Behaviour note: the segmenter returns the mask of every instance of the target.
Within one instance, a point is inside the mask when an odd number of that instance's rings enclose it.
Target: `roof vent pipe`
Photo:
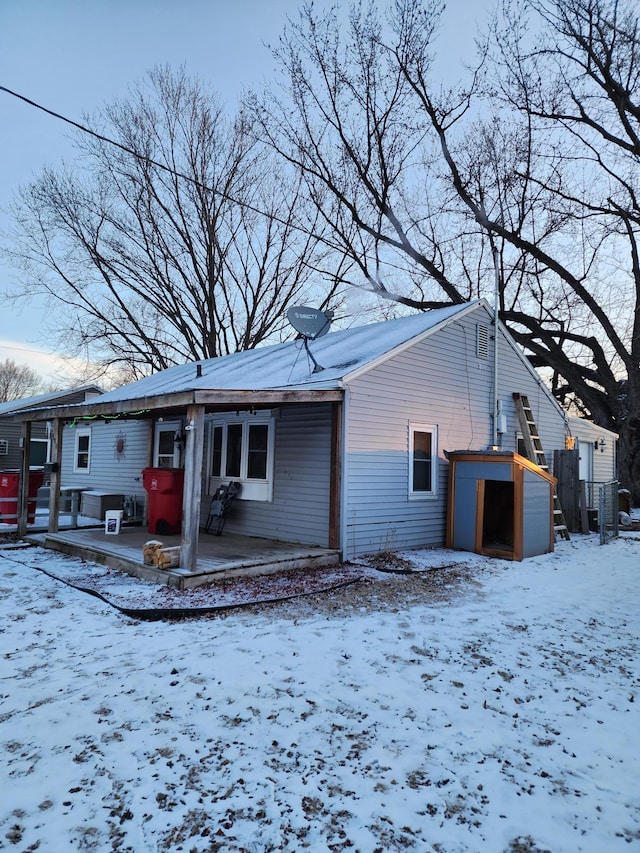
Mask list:
[[[200,378],[202,375],[202,366],[200,363],[196,364],[196,378]]]

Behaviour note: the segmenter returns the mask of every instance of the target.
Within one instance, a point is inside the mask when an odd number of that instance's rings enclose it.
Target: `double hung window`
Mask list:
[[[73,471],[76,473],[89,473],[90,469],[91,433],[90,429],[77,428],[75,432],[74,459]]]
[[[435,497],[437,493],[437,460],[438,456],[437,441],[437,427],[423,424],[409,424],[409,498]]]
[[[155,431],[154,454],[154,466],[160,468],[177,468],[181,467],[181,462],[180,443],[178,439],[180,432],[181,425],[180,421],[165,422],[157,423]]]

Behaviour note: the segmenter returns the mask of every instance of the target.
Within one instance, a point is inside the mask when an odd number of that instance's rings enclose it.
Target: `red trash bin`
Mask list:
[[[142,470],[143,485],[148,494],[148,529],[150,533],[159,534],[181,533],[183,498],[184,470],[172,468],[146,468]]]
[[[20,477],[20,471],[0,471],[0,519],[3,524],[17,524],[18,504]],[[32,525],[35,521],[37,492],[43,483],[44,475],[43,471],[29,471],[28,501],[28,514],[27,523]]]

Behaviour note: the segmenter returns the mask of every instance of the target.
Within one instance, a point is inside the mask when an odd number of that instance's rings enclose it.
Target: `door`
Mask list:
[[[154,449],[154,460],[153,467],[162,468],[180,468],[182,461],[182,451],[183,443],[181,437],[181,425],[180,421],[172,421],[170,422],[161,422],[157,423],[155,428]]]

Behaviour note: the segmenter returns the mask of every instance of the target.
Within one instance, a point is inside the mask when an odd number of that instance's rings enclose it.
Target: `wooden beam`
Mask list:
[[[31,434],[31,422],[23,422],[21,434],[22,448],[22,458],[21,469],[18,493],[17,510],[17,534],[21,538],[26,534],[28,522],[28,506],[29,484],[30,456]]]
[[[153,420],[149,420],[148,423],[147,444],[146,455],[146,463],[145,467],[153,467],[154,457],[155,426],[156,422]],[[144,498],[143,517],[142,522],[145,527],[148,525],[149,509],[149,494],[145,488],[144,493]]]
[[[209,405],[217,407],[252,406],[266,407],[289,403],[328,402],[343,400],[344,393],[342,389],[276,390],[230,390],[212,389],[210,390],[191,390],[165,393],[154,396],[107,402],[91,401],[81,404],[34,409],[14,414],[17,420],[38,422],[51,420],[57,418],[68,420],[85,417],[99,417],[118,416],[132,420],[148,418],[161,411],[177,413],[191,405]]]
[[[185,469],[183,499],[183,514],[180,556],[180,567],[194,573],[197,569],[199,524],[202,489],[202,471],[204,440],[204,423],[205,411],[204,406],[194,406],[187,408],[187,415],[185,451]]]
[[[63,421],[59,419],[55,419],[52,423],[51,442],[51,451],[50,460],[52,464],[52,469],[50,477],[49,512],[48,531],[54,533],[58,531],[59,527],[60,493],[63,433],[64,425]]]
[[[16,414],[16,419],[22,420],[39,421],[51,420],[55,417],[68,421],[76,419],[99,417],[118,416],[123,419],[138,420],[147,417],[152,417],[154,412],[161,410],[183,409],[192,404],[194,395],[192,391],[186,391],[154,396],[107,402],[98,402],[99,398],[83,403],[49,407],[38,409],[32,409]]]
[[[318,390],[299,390],[204,390],[195,392],[195,402],[205,405],[235,405],[251,407],[253,405],[262,406],[277,405],[289,403],[330,402],[341,401],[345,395],[342,389]]]

